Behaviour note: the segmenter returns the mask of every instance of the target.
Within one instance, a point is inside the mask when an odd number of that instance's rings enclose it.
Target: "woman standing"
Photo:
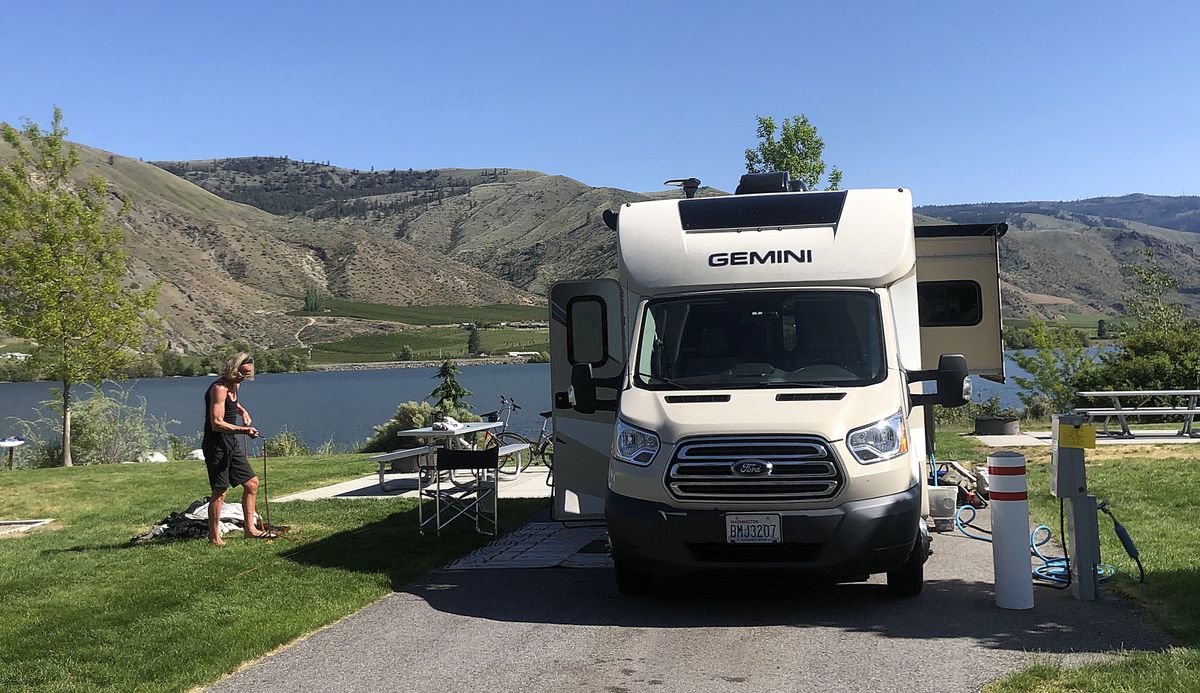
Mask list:
[[[259,431],[251,425],[252,418],[239,400],[239,387],[242,382],[255,379],[253,359],[248,353],[240,352],[225,361],[220,374],[221,378],[210,385],[205,394],[205,424],[202,446],[211,488],[211,498],[208,511],[209,543],[215,545],[223,545],[219,530],[219,519],[227,490],[233,486],[243,486],[243,501],[245,538],[274,538],[274,533],[264,532],[255,526],[255,507],[258,479],[248,461],[243,447],[239,445],[236,435],[243,434],[257,439]],[[238,424],[239,414],[243,423]]]

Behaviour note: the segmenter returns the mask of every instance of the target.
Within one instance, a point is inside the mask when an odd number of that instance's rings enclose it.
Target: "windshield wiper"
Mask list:
[[[635,374],[637,377],[645,379],[649,384],[656,384],[660,383],[674,387],[677,389],[691,389],[687,386],[672,379],[641,373],[639,372]],[[648,381],[657,381],[657,383],[652,383]]]

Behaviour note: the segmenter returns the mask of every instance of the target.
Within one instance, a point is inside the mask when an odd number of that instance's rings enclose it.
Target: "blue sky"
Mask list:
[[[61,105],[74,140],[145,160],[279,154],[359,168],[514,167],[566,175],[592,185],[654,191],[668,178],[695,176],[731,191],[744,167],[744,149],[754,144],[755,115],[808,114],[826,141],[826,160],[843,168],[846,187],[910,187],[919,204],[1093,197],[1131,192],[1200,195],[1200,5],[1156,2],[1149,11],[1130,3],[834,2],[558,2],[199,3],[21,3],[9,6],[0,20],[0,43],[8,68],[0,95],[0,120],[49,120],[52,103]]]

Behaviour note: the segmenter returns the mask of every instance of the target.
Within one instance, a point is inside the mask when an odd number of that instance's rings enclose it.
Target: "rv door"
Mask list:
[[[1004,382],[1004,369],[998,260],[998,239],[1007,231],[1007,224],[986,224],[917,226],[915,230],[917,259],[916,268],[922,368],[935,368],[942,354],[961,354],[965,356],[970,373],[999,382]]]
[[[624,368],[625,350],[621,295],[619,283],[609,279],[557,283],[552,287],[550,297],[550,333],[551,381],[555,438],[553,477],[553,516],[555,520],[603,519],[609,459],[616,416],[617,385]],[[581,413],[575,409],[571,389],[572,369],[579,364],[590,365],[601,405],[592,413]]]

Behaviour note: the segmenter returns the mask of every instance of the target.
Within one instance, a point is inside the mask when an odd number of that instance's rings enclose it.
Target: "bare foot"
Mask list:
[[[215,546],[224,546],[225,542],[224,541],[220,539],[213,540],[209,539],[209,544]]]

